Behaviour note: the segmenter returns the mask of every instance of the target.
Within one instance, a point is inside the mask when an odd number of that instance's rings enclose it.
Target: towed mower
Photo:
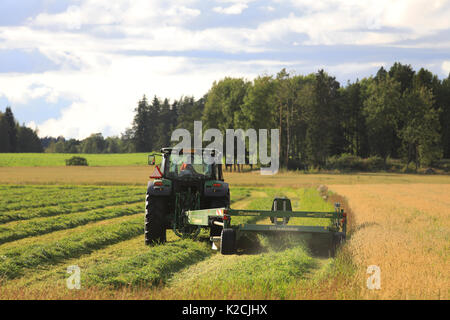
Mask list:
[[[292,211],[291,201],[287,198],[274,198],[271,210],[245,210],[230,208],[230,196],[229,185],[223,181],[222,164],[214,163],[210,164],[205,161],[203,155],[208,154],[211,158],[220,156],[215,149],[185,149],[163,148],[160,153],[149,154],[149,164],[156,165],[153,174],[149,177],[155,179],[148,183],[146,198],[145,229],[145,243],[149,245],[155,243],[164,243],[166,239],[166,229],[172,229],[176,235],[182,238],[197,236],[202,228],[209,229],[213,249],[220,248],[221,254],[232,254],[236,252],[238,240],[248,233],[291,233],[308,240],[325,242],[328,246],[330,255],[334,256],[337,246],[346,239],[347,216],[339,203],[335,203],[335,210],[330,212]],[[294,217],[311,218],[326,218],[332,222],[327,226],[288,225],[289,219]],[[248,216],[264,218],[270,218],[271,224],[267,225],[259,224],[247,224],[231,225],[232,217]]]

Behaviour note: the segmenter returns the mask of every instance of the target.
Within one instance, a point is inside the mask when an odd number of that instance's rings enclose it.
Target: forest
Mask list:
[[[194,120],[203,120],[203,130],[216,127],[224,133],[227,128],[257,129],[276,128],[280,129],[280,165],[285,168],[325,168],[344,159],[368,159],[380,166],[385,165],[388,159],[400,159],[407,165],[411,163],[417,168],[430,166],[438,160],[450,157],[450,76],[441,80],[438,76],[423,68],[416,72],[410,65],[396,62],[387,70],[381,67],[375,75],[341,85],[336,79],[323,70],[307,75],[299,75],[283,69],[275,75],[261,75],[252,81],[241,78],[227,77],[215,82],[206,94],[198,100],[191,96],[185,96],[171,102],[168,98],[160,99],[156,95],[150,100],[144,95],[138,102],[131,126],[118,137],[104,137],[98,132],[82,140],[49,137],[41,138],[39,147],[36,132],[16,123],[10,108],[0,115],[0,152],[114,153],[143,152],[153,151],[172,144],[170,140],[171,132],[178,127],[193,130]]]

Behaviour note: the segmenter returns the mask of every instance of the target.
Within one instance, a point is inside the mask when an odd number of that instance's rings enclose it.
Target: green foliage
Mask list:
[[[438,159],[442,156],[441,152],[439,131],[440,127],[439,118],[439,111],[433,108],[433,96],[431,90],[424,87],[420,87],[404,93],[404,124],[400,131],[400,135],[407,149],[407,163],[412,162],[416,163],[416,168],[420,165],[425,166],[429,166],[433,161]]]
[[[327,161],[326,168],[330,170],[336,170],[346,172],[362,172],[367,171],[372,172],[381,170],[386,169],[386,165],[384,161],[381,157],[377,156],[373,156],[366,159],[350,154],[345,153],[340,155],[330,157]]]
[[[218,128],[224,135],[226,129],[233,128],[238,128],[236,121],[241,118],[240,113],[243,102],[250,84],[242,78],[236,79],[228,77],[218,82],[214,82],[212,87],[208,92],[202,119],[205,121],[205,127],[210,128]]]
[[[331,170],[352,171],[365,171],[365,167],[363,162],[361,158],[357,156],[355,156],[351,154],[345,154],[345,153],[338,156],[333,156],[328,159],[327,164],[327,168]]]
[[[40,140],[37,135],[37,132],[29,128],[24,126],[19,126],[17,132],[17,152],[29,152],[36,153],[43,152],[43,149]]]
[[[66,161],[66,166],[88,166],[88,162],[87,162],[86,158],[81,157],[77,156],[75,156],[68,159]]]
[[[42,147],[36,131],[29,128],[24,125],[20,126],[16,121],[10,107],[7,107],[4,114],[0,110],[0,153],[19,152],[43,152]]]
[[[364,103],[364,112],[368,129],[368,136],[372,154],[381,156],[385,161],[388,156],[392,155],[392,151],[400,120],[402,102],[400,88],[400,84],[392,78],[388,76],[384,79],[382,79],[377,82],[373,81],[368,85],[367,90],[368,97]]]

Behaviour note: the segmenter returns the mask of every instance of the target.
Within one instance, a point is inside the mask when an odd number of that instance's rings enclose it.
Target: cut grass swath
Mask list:
[[[88,285],[113,287],[128,286],[153,286],[163,284],[176,272],[211,256],[212,252],[209,245],[204,242],[202,242],[186,239],[167,243],[164,245],[157,245],[146,249],[146,251],[135,256],[92,268],[83,272],[82,281]]]
[[[59,205],[77,202],[86,202],[104,199],[115,195],[118,196],[130,196],[140,194],[144,194],[143,189],[119,190],[115,190],[100,188],[95,189],[97,190],[82,190],[84,189],[76,190],[71,192],[62,190],[63,191],[42,194],[31,191],[27,196],[20,196],[9,200],[14,200],[13,203],[5,203],[0,205],[0,213],[15,210],[22,210],[26,208],[35,208]]]
[[[85,212],[75,213],[68,215],[61,215],[49,218],[42,218],[18,223],[14,223],[14,225],[6,227],[0,227],[0,244],[28,237],[45,234],[55,231],[72,228],[92,222],[114,218],[127,215],[131,215],[142,212],[142,205],[140,204],[131,207],[111,208],[107,208]]]
[[[34,218],[47,217],[86,211],[103,208],[105,207],[118,205],[129,204],[138,202],[142,202],[143,196],[139,195],[131,196],[110,197],[106,199],[89,202],[75,203],[65,204],[57,206],[49,206],[37,208],[25,209],[14,211],[0,213],[0,224],[14,221],[34,219]],[[0,234],[1,232],[1,226],[0,228]]]
[[[46,243],[33,244],[23,247],[15,247],[0,251],[0,278],[13,279],[22,276],[26,269],[35,268],[44,265],[55,264],[69,258],[72,258],[87,254],[104,247],[121,241],[126,240],[143,233],[142,223],[144,218],[139,214],[135,217],[133,217],[129,220],[117,224],[93,227],[87,231],[78,233],[59,240]]]

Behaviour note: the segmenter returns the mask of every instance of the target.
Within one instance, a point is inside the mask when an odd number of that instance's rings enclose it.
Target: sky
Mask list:
[[[184,95],[199,98],[207,93],[213,82],[228,76],[252,80],[259,75],[275,74],[284,67],[292,74],[309,74],[323,68],[343,85],[350,81],[374,75],[381,66],[388,68],[397,60],[418,70],[423,66],[443,79],[450,74],[450,0],[211,0],[207,1],[179,0],[0,0],[0,111],[10,105],[19,123],[38,129],[39,136],[61,136],[82,139],[93,133],[101,132],[105,136],[120,135],[132,122],[134,109],[142,96],[178,99]]]

